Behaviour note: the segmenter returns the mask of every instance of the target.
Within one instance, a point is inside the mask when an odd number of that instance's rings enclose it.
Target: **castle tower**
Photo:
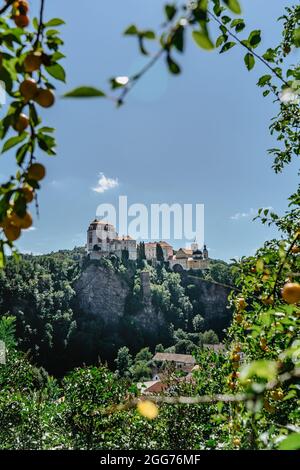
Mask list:
[[[203,251],[203,255],[204,259],[208,259],[208,251],[206,245],[204,245]]]
[[[198,243],[196,242],[196,238],[193,243],[191,245],[191,249],[193,252],[198,251]]]

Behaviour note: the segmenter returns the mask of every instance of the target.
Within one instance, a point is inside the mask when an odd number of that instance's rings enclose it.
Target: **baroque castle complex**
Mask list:
[[[87,232],[87,251],[90,259],[98,259],[114,255],[121,259],[125,251],[129,260],[136,261],[138,258],[138,242],[128,235],[124,236],[119,236],[114,226],[106,221],[95,219],[89,226]],[[165,241],[141,243],[143,250],[143,258],[155,264],[158,260],[158,250],[165,261],[169,263],[170,268],[176,271],[188,270],[209,269],[210,263],[206,244],[201,251],[196,242],[192,243],[190,248],[181,248],[175,251],[171,245]]]

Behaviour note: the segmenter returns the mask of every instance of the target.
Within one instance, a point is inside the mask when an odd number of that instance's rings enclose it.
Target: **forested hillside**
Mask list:
[[[62,251],[43,256],[24,255],[17,261],[13,258],[9,259],[6,268],[0,271],[0,316],[15,316],[18,345],[21,350],[29,353],[35,363],[42,366],[49,372],[60,375],[76,366],[84,364],[97,364],[99,360],[106,361],[113,367],[118,350],[125,345],[135,354],[144,347],[149,347],[154,351],[156,345],[161,344],[165,347],[176,347],[176,351],[189,352],[204,342],[201,336],[206,330],[216,329],[219,335],[224,335],[218,324],[217,314],[214,323],[214,310],[210,312],[210,316],[205,319],[205,296],[200,303],[197,294],[201,297],[201,290],[191,281],[182,283],[180,275],[169,271],[162,266],[152,267],[146,263],[138,267],[134,263],[124,264],[115,259],[105,259],[101,262],[90,262],[86,259],[83,248],[71,251]],[[143,269],[149,272],[151,295],[150,299],[145,299],[142,292],[140,274]],[[229,325],[230,313],[226,308],[226,292],[221,299],[224,316],[222,322]],[[218,303],[217,292],[214,303]],[[215,334],[212,342],[218,340]],[[175,335],[180,330],[183,334]]]

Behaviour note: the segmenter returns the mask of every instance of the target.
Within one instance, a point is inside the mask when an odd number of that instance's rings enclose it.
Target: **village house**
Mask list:
[[[192,355],[171,353],[163,353],[158,352],[154,356],[152,360],[156,364],[153,368],[153,380],[158,380],[163,372],[165,368],[170,367],[176,369],[174,370],[190,373],[192,369],[196,363],[195,359]]]

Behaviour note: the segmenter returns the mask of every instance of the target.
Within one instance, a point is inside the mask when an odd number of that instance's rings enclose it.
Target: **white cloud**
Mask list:
[[[251,208],[246,212],[239,212],[231,216],[230,217],[231,220],[241,220],[246,218],[255,217],[258,213],[258,209]],[[272,207],[270,206],[268,207],[263,207],[263,209],[273,210],[272,209]]]
[[[30,227],[24,231],[35,231],[36,229],[36,227],[32,226]]]
[[[106,177],[103,173],[100,173],[97,187],[92,188],[93,190],[94,191],[98,193],[103,193],[108,190],[119,186],[119,184],[118,179],[110,178]]]

